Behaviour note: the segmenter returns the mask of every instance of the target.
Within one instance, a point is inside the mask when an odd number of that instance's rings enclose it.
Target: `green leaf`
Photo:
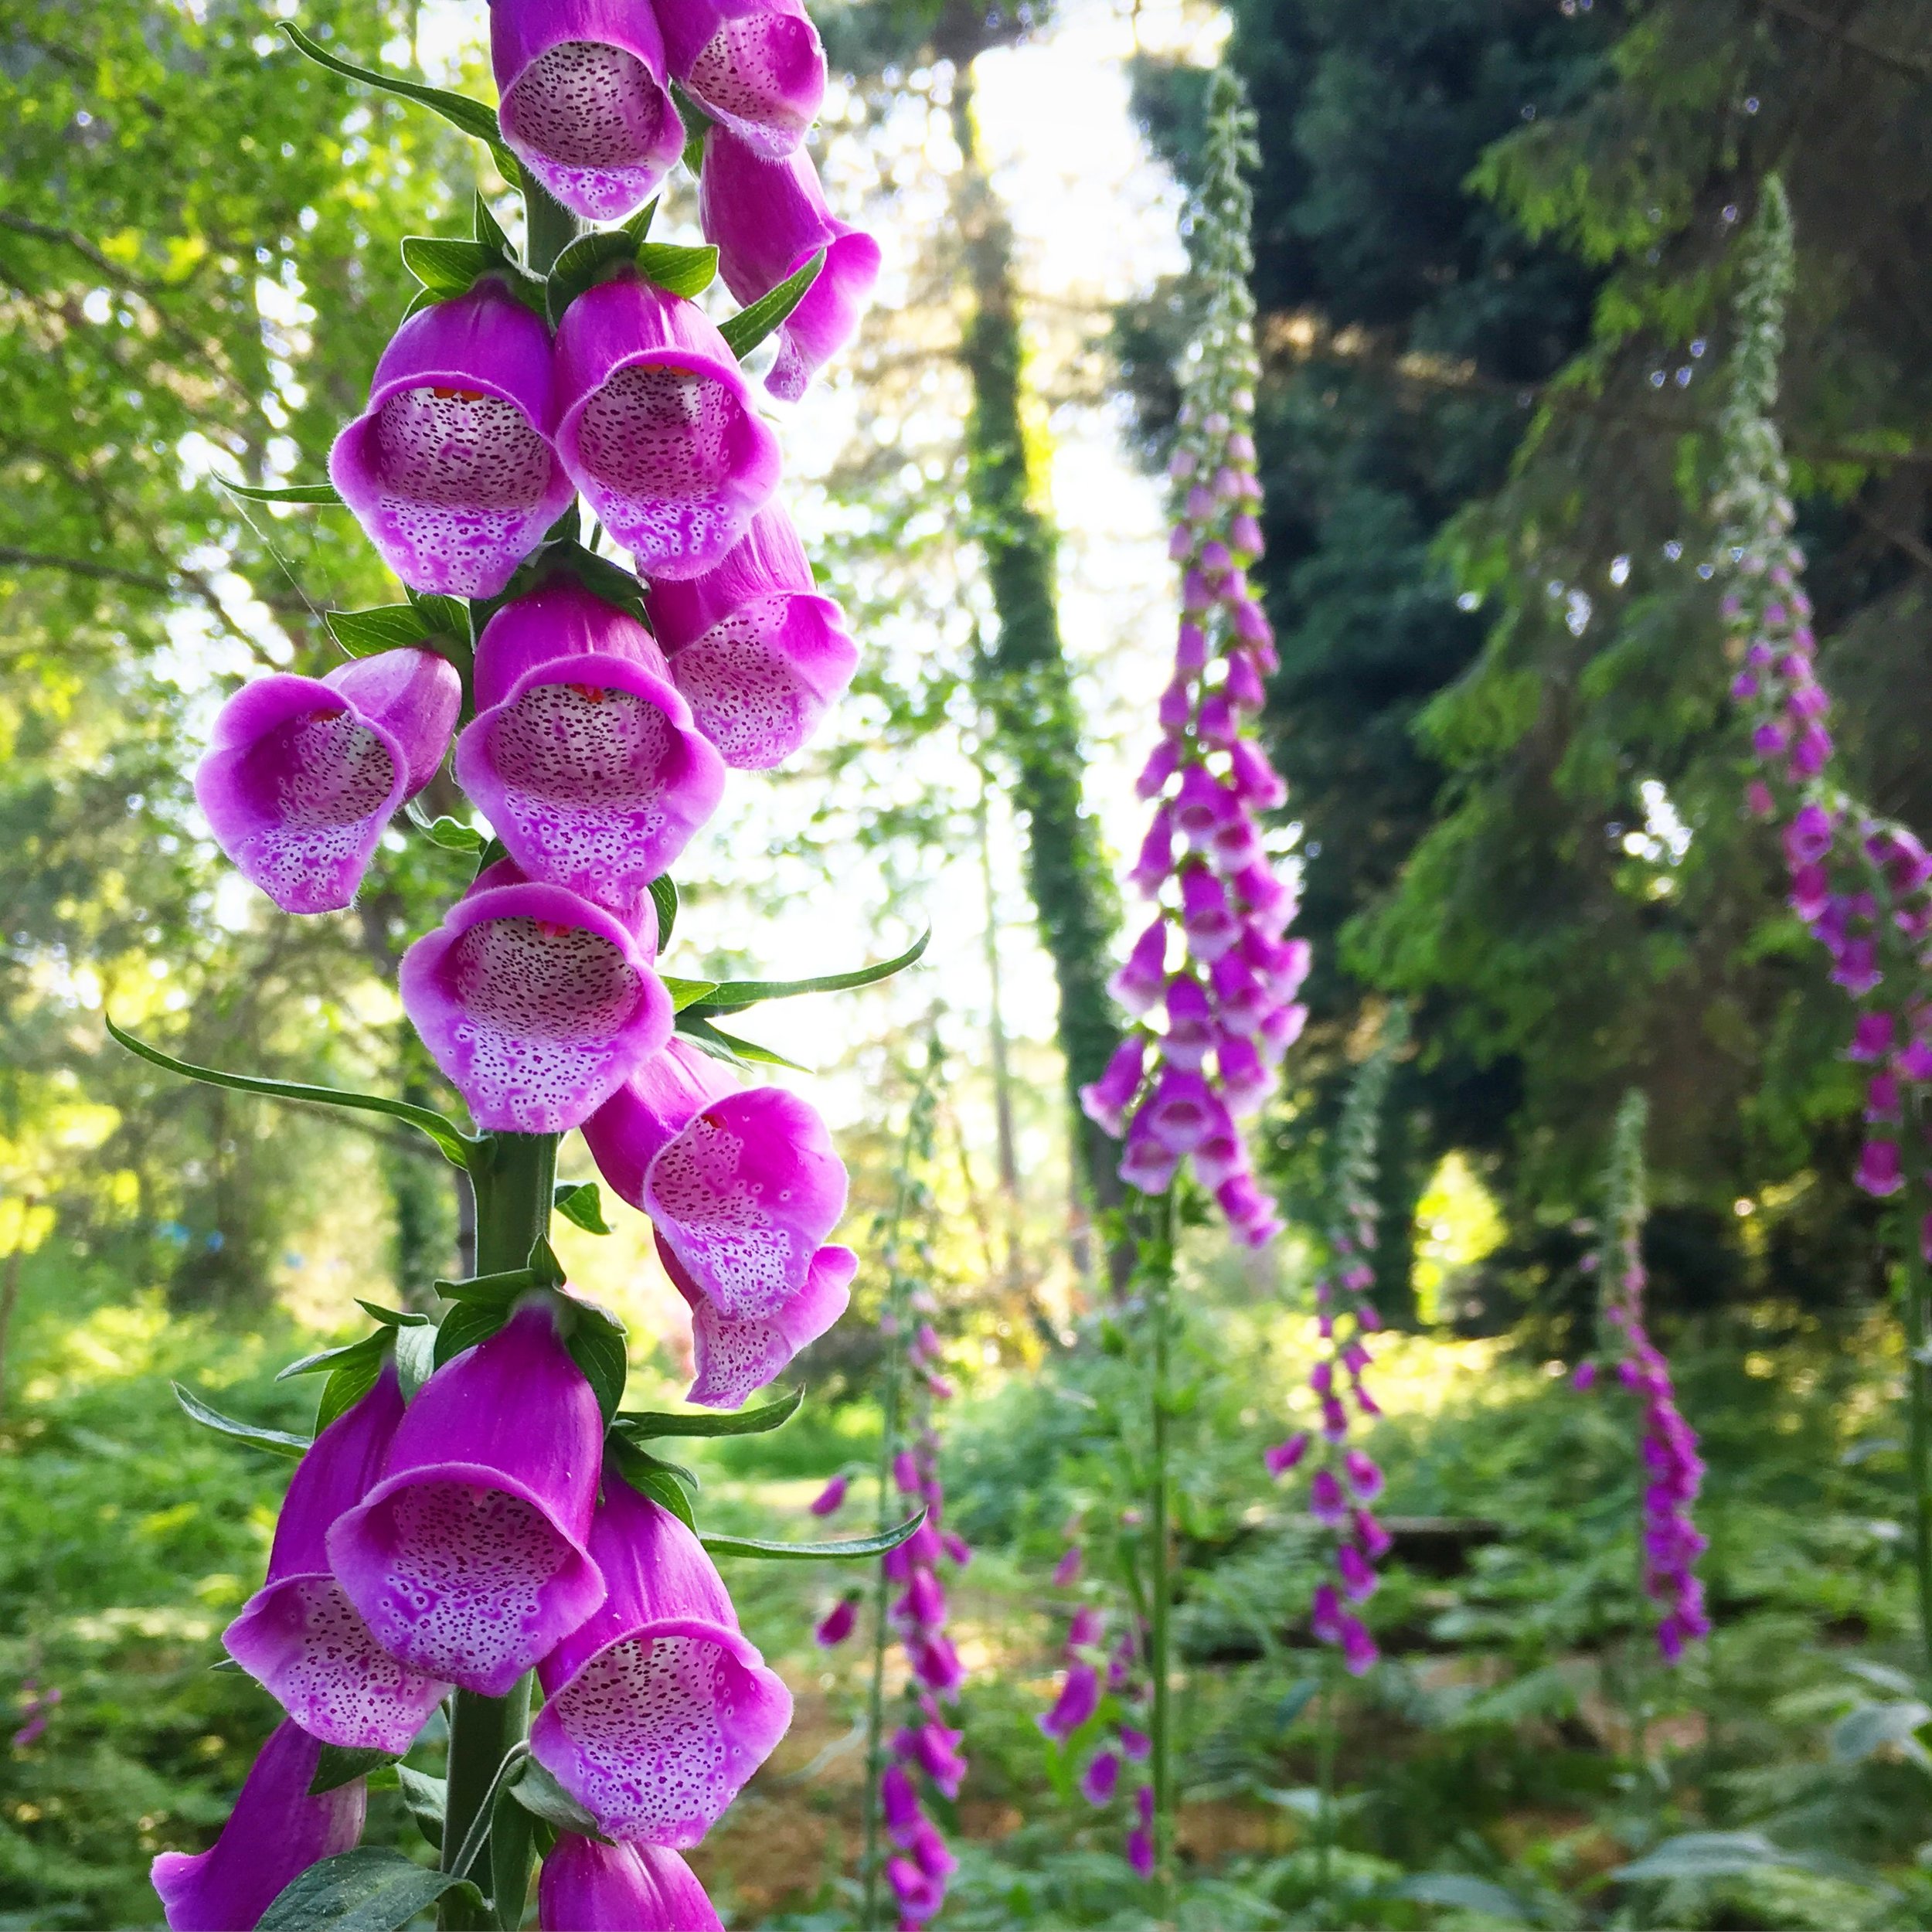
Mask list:
[[[787,279],[719,325],[719,331],[736,356],[741,359],[784,322],[817,280],[826,257],[822,249]]]
[[[509,1304],[503,1301],[474,1303],[463,1302],[447,1312],[438,1326],[434,1355],[434,1365],[440,1369],[468,1348],[486,1340],[506,1325]]]
[[[447,1810],[447,1781],[413,1769],[404,1764],[397,1767],[399,1784],[404,1803],[424,1837],[439,1850],[441,1847]]]
[[[674,1012],[684,1010],[707,998],[716,988],[716,982],[684,979],[666,975],[661,977],[662,982],[671,995]]]
[[[650,281],[675,294],[688,298],[695,298],[709,285],[717,274],[718,250],[709,245],[696,247],[645,243],[636,247],[635,258],[639,270]]]
[[[506,180],[515,182],[522,180],[520,167],[503,141],[495,111],[481,101],[444,90],[416,83],[342,59],[327,50],[290,22],[281,22],[281,29],[298,49],[314,62],[345,77],[356,80],[427,107],[465,133],[490,146],[499,171]]]
[[[458,1891],[480,1909],[484,1901],[479,1890],[466,1879],[424,1868],[392,1849],[364,1846],[321,1861],[303,1872],[279,1893],[258,1922],[257,1932],[397,1932],[446,1896]]]
[[[1392,1887],[1389,1896],[1436,1906],[1473,1911],[1509,1922],[1527,1922],[1529,1916],[1521,1900],[1503,1887],[1471,1875],[1447,1872],[1418,1873],[1403,1877]]]
[[[595,1304],[572,1298],[566,1303],[569,1318],[565,1348],[591,1386],[607,1428],[617,1410],[628,1379],[628,1367],[626,1330],[614,1315]]]
[[[408,818],[434,844],[440,849],[473,855],[480,855],[488,843],[484,835],[474,828],[445,814],[431,820],[415,808],[413,800],[405,808]]]
[[[891,960],[840,974],[793,981],[754,981],[723,982],[702,1003],[701,1014],[739,1011],[768,1000],[855,988],[881,981],[917,962],[927,950],[931,935],[930,927],[906,951]]]
[[[480,277],[502,267],[502,257],[485,243],[463,238],[430,236],[407,236],[403,238],[400,247],[405,266],[424,289],[439,301],[454,299],[468,294]]]
[[[350,1748],[323,1743],[319,1755],[318,1766],[308,1788],[310,1796],[321,1795],[399,1761],[400,1754],[376,1749]]]
[[[612,269],[635,263],[639,247],[638,240],[623,229],[593,231],[577,236],[560,253],[547,277],[546,295],[547,312],[553,326],[560,325],[566,311],[577,298]]]
[[[607,1445],[621,1475],[631,1486],[669,1512],[696,1534],[696,1524],[689,1497],[673,1467],[620,1437],[612,1437]]]
[[[393,1325],[388,1325],[352,1342],[312,1352],[288,1363],[278,1371],[274,1379],[279,1382],[315,1373],[329,1373],[348,1362],[372,1359],[379,1362],[391,1343]]]
[[[377,1321],[393,1328],[424,1327],[430,1325],[428,1316],[416,1311],[391,1310],[379,1304],[358,1298],[357,1304]]]
[[[651,882],[648,889],[657,916],[658,927],[657,945],[660,952],[668,945],[677,919],[679,902],[678,889],[671,876],[666,872]]]
[[[1932,1709],[1915,1698],[1893,1702],[1866,1703],[1854,1708],[1834,1725],[1829,1737],[1832,1761],[1844,1765],[1859,1762],[1886,1748],[1894,1748],[1922,1767],[1932,1763],[1917,1733],[1932,1719]]]
[[[805,1392],[801,1386],[768,1403],[730,1413],[699,1410],[687,1413],[653,1411],[624,1412],[615,1416],[611,1427],[624,1437],[637,1442],[665,1437],[718,1437],[766,1432],[780,1427],[799,1410]]]
[[[780,1560],[857,1560],[882,1556],[908,1541],[926,1521],[927,1512],[922,1508],[917,1514],[887,1531],[864,1538],[806,1543],[794,1543],[723,1536],[701,1536],[702,1545],[712,1554]]]
[[[236,496],[263,503],[307,505],[341,505],[342,500],[332,483],[327,482],[275,487],[254,487],[219,476],[213,479],[221,488]]]
[[[677,1013],[675,1023],[677,1031],[693,1040],[711,1056],[736,1066],[770,1065],[801,1072],[811,1071],[774,1051],[724,1032],[712,1025],[696,1008]]]
[[[491,248],[499,257],[509,260],[514,254],[507,235],[480,190],[473,196],[472,230],[476,241]]]
[[[577,1184],[560,1184],[556,1187],[553,1199],[553,1209],[575,1226],[597,1235],[608,1236],[614,1231],[604,1217],[600,1189],[596,1182],[587,1182]]]
[[[381,1374],[384,1358],[380,1352],[342,1364],[330,1376],[324,1386],[318,1407],[316,1427],[318,1434],[351,1408],[375,1386]]]
[[[532,1757],[526,1760],[509,1787],[509,1795],[531,1815],[558,1828],[605,1843],[611,1842],[601,1833],[595,1818],[565,1791],[553,1775]]]
[[[214,1410],[178,1382],[170,1384],[179,1405],[191,1420],[216,1433],[268,1450],[277,1454],[298,1458],[310,1447],[310,1439],[291,1433],[246,1423]]]
[[[406,594],[410,604],[423,616],[431,635],[447,636],[468,647],[473,641],[473,631],[468,605],[462,600],[442,594],[420,592],[406,588]]]
[[[405,1121],[431,1139],[453,1165],[467,1169],[469,1142],[454,1124],[432,1110],[403,1101],[340,1090],[233,1073],[182,1061],[146,1044],[121,1030],[109,1015],[104,1017],[107,1032],[117,1043],[151,1063],[183,1077],[221,1087],[280,1099],[379,1113]]]
[[[427,619],[416,606],[406,603],[354,612],[333,611],[325,614],[325,621],[338,645],[352,657],[363,658],[395,648],[417,646],[432,634]]]
[[[427,1324],[399,1330],[396,1342],[396,1359],[401,1391],[406,1402],[412,1399],[434,1371],[437,1330]]]
[[[635,243],[641,244],[647,240],[659,205],[658,198],[654,197],[633,216],[621,224],[622,231],[631,236]]]
[[[528,1810],[515,1803],[506,1788],[499,1791],[492,1807],[488,1846],[492,1913],[499,1932],[519,1932],[526,1915],[532,1841],[536,1821]],[[524,1760],[526,1767],[533,1760]]]
[[[1801,1855],[1785,1852],[1756,1831],[1688,1832],[1668,1838],[1638,1859],[1614,1869],[1611,1876],[1620,1882],[1709,1878],[1737,1876],[1774,1866],[1802,1865]]]

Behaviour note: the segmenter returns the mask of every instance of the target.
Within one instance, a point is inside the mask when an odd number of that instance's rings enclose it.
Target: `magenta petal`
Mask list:
[[[677,1852],[649,1845],[610,1845],[564,1832],[543,1865],[537,1892],[540,1932],[723,1932],[722,1923],[697,1879]]]
[[[560,1133],[580,1124],[669,1038],[673,1019],[670,999],[639,939],[619,918],[558,886],[506,883],[503,866],[492,867],[446,915],[443,925],[409,948],[399,975],[403,1007],[437,1063],[462,1093],[480,1129]]]
[[[766,386],[784,400],[797,400],[817,370],[851,339],[876,281],[882,257],[874,238],[830,215],[814,164],[801,148],[781,159],[770,160],[722,128],[707,138],[700,181],[700,218],[706,238],[718,247],[723,278],[741,304],[755,302],[822,250],[825,257],[816,278],[781,328],[779,352]]]
[[[678,0],[659,10],[672,74],[709,114],[769,158],[776,158],[794,149],[820,111],[826,81],[825,53],[800,0]]]
[[[628,274],[593,287],[566,312],[556,343],[560,455],[605,528],[652,577],[692,577],[722,562],[776,488],[781,466],[777,437],[752,409],[743,376],[725,340],[696,305]]]
[[[546,1700],[531,1730],[532,1753],[614,1838],[681,1848],[698,1842],[784,1735],[791,1717],[791,1694],[740,1631],[725,1588],[694,1535],[676,1518],[607,1471],[604,1500],[590,1533],[590,1551],[611,1585],[604,1606],[540,1665]]]
[[[660,1237],[659,1252],[668,1272],[692,1308],[692,1335],[697,1374],[687,1398],[702,1406],[733,1408],[782,1372],[798,1352],[835,1325],[849,1306],[850,1284],[857,1270],[857,1256],[848,1247],[824,1246],[814,1256],[803,1288],[781,1307],[767,1315],[734,1318],[726,1316],[698,1290]]]
[[[672,677],[691,703],[698,727],[717,745],[727,764],[736,769],[770,769],[803,745],[850,682],[858,658],[838,604],[816,594],[811,568],[788,517],[777,503],[769,503],[752,519],[743,538],[716,566],[685,580],[654,580],[646,603],[658,641],[670,655]]]
[[[384,560],[410,588],[471,598],[495,596],[570,502],[573,489],[548,439],[553,409],[551,344],[543,322],[491,278],[461,298],[421,310],[404,322],[379,361],[366,412],[342,431],[330,454],[330,478]]]
[[[365,1813],[365,1785],[360,1778],[315,1798],[307,1790],[319,1764],[321,1743],[287,1720],[271,1734],[252,1766],[232,1812],[213,1848],[199,1855],[167,1852],[154,1859],[150,1876],[172,1932],[251,1932],[277,1893],[312,1864],[354,1848],[361,1836]]]
[[[815,1255],[844,1211],[846,1175],[823,1122],[811,1106],[781,1088],[765,1087],[724,1095],[706,1107],[656,1155],[646,1172],[642,1206],[694,1282],[721,1315],[734,1318],[774,1315],[802,1289]]]
[[[492,59],[500,97],[499,117],[505,141],[553,197],[590,223],[622,220],[642,206],[680,157],[685,139],[683,125],[668,92],[663,41],[651,7],[624,0],[492,0]]]
[[[721,1064],[675,1035],[661,1050],[645,1061],[634,1077],[583,1124],[584,1137],[606,1183],[627,1203],[643,1212],[646,1174],[657,1155],[710,1103],[736,1090],[733,1080]]]
[[[474,707],[478,713],[502,706],[524,676],[561,659],[595,655],[623,657],[661,679],[668,675],[668,664],[655,639],[633,617],[592,593],[566,572],[549,576],[534,590],[502,605],[485,626],[477,643],[472,680]]]
[[[331,1567],[381,1647],[411,1667],[486,1696],[500,1696],[604,1601],[605,1583],[586,1548],[600,1469],[603,1423],[594,1393],[559,1339],[551,1311],[534,1304],[520,1310],[502,1331],[437,1372],[423,1387],[400,1425],[381,1481],[363,1505],[340,1519],[327,1537]],[[546,1418],[541,1430],[528,1426],[532,1413]]]
[[[218,842],[242,873],[287,912],[313,914],[350,905],[383,832],[397,807],[427,783],[442,760],[461,701],[461,682],[453,666],[431,652],[399,650],[339,668],[321,680],[277,673],[247,685],[223,706],[196,780],[196,796]]]

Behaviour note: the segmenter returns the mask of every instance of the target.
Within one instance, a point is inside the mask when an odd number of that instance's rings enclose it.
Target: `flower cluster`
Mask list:
[[[1352,1403],[1359,1417],[1371,1422],[1382,1413],[1364,1380],[1372,1359],[1366,1338],[1380,1329],[1381,1320],[1370,1298],[1379,1211],[1374,1191],[1381,1117],[1395,1056],[1408,1039],[1406,1008],[1391,1008],[1376,1048],[1352,1080],[1339,1124],[1333,1185],[1335,1210],[1328,1237],[1333,1263],[1315,1284],[1318,1328],[1325,1352],[1309,1372],[1309,1386],[1321,1413],[1319,1430],[1302,1430],[1264,1452],[1268,1474],[1280,1479],[1315,1455],[1309,1492],[1309,1512],[1333,1537],[1334,1575],[1316,1585],[1311,1604],[1311,1630],[1319,1642],[1338,1646],[1349,1672],[1359,1676],[1372,1667],[1379,1652],[1355,1606],[1367,1602],[1379,1585],[1375,1566],[1393,1546],[1393,1539],[1370,1508],[1386,1485],[1383,1471],[1366,1450],[1347,1445]]]
[[[1910,831],[1881,818],[1833,784],[1828,697],[1815,673],[1812,609],[1801,584],[1804,553],[1793,538],[1788,472],[1772,412],[1776,400],[1783,311],[1793,270],[1789,212],[1780,184],[1767,182],[1739,306],[1733,389],[1722,421],[1727,474],[1714,507],[1722,526],[1716,566],[1727,583],[1721,605],[1733,668],[1733,697],[1748,710],[1760,773],[1747,789],[1753,815],[1778,824],[1790,882],[1789,904],[1828,954],[1833,979],[1859,1008],[1847,1057],[1870,1067],[1858,1185],[1879,1198],[1899,1193],[1923,1166],[1909,1172],[1903,1128],[1908,1103],[1932,1093],[1932,1009],[1920,993],[1932,926],[1932,855]],[[1919,1237],[1932,1253],[1932,1219]]]
[[[213,1850],[162,1856],[153,1876],[173,1928],[251,1927],[292,1877],[356,1844],[364,1811],[359,1779],[311,1794],[323,1747],[400,1755],[444,1699],[505,1699],[535,1674],[543,1700],[524,1747],[587,1824],[556,1837],[538,1887],[545,1927],[718,1925],[679,1852],[702,1837],[785,1731],[790,1695],[749,1642],[672,1478],[611,1423],[613,1326],[544,1269],[554,1137],[582,1128],[607,1185],[650,1219],[663,1266],[692,1308],[696,1403],[733,1407],[843,1312],[857,1259],[828,1240],[845,1205],[846,1175],[817,1114],[777,1087],[740,1088],[726,1036],[678,1015],[657,955],[677,900],[665,875],[719,804],[727,769],[767,769],[802,746],[852,678],[856,651],[777,498],[780,451],[738,361],[762,326],[781,331],[767,386],[791,399],[852,332],[879,266],[875,243],[830,216],[801,140],[823,96],[825,57],[798,0],[494,0],[489,10],[504,168],[520,176],[531,241],[526,262],[479,202],[474,240],[444,247],[474,272],[428,287],[377,362],[366,408],[335,442],[329,476],[411,601],[338,626],[362,655],[322,678],[275,675],[242,689],[220,713],[196,790],[214,835],[240,869],[284,911],[315,914],[349,906],[392,818],[451,768],[493,838],[446,820],[436,842],[481,852],[474,883],[402,961],[403,1009],[474,1118],[473,1139],[440,1122],[439,1145],[468,1167],[496,1252],[425,1348],[405,1315],[342,1354],[368,1366],[301,1460],[277,1526],[265,1582],[226,1634],[230,1654],[286,1711]],[[711,271],[709,252],[648,246],[646,202],[681,156],[699,151],[701,219],[727,286],[759,312],[729,337],[691,298]],[[580,496],[635,573],[578,543]],[[541,260],[579,220],[626,223]],[[449,1856],[493,1828],[482,1814],[452,1823]],[[708,117],[689,147],[671,83]],[[502,1162],[515,1162],[526,1200],[493,1195]]]
[[[1081,1090],[1083,1110],[1107,1134],[1125,1137],[1121,1176],[1144,1195],[1164,1194],[1187,1157],[1241,1239],[1258,1248],[1281,1226],[1253,1176],[1238,1118],[1257,1111],[1274,1089],[1278,1065],[1307,1017],[1296,996],[1310,965],[1308,944],[1282,937],[1298,901],[1264,847],[1257,816],[1283,804],[1287,791],[1251,734],[1277,660],[1268,622],[1245,574],[1263,551],[1252,418],[1256,371],[1248,234],[1253,199],[1240,172],[1253,158],[1252,118],[1230,74],[1213,83],[1206,179],[1193,230],[1196,265],[1208,291],[1207,319],[1186,371],[1181,439],[1171,465],[1181,505],[1171,547],[1184,573],[1174,676],[1159,702],[1160,741],[1138,780],[1140,796],[1155,803],[1152,821],[1131,879],[1158,908],[1112,987],[1136,1022],[1100,1080]]]
[[[1648,1109],[1641,1092],[1632,1090],[1619,1111],[1606,1183],[1606,1212],[1600,1249],[1592,1259],[1599,1278],[1601,1339],[1615,1358],[1618,1381],[1641,1402],[1641,1452],[1645,1480],[1641,1497],[1642,1572],[1645,1590],[1664,1611],[1657,1629],[1657,1645],[1667,1662],[1677,1662],[1687,1643],[1707,1636],[1710,1625],[1695,1565],[1708,1544],[1690,1515],[1705,1472],[1696,1433],[1676,1406],[1668,1362],[1647,1333],[1642,1311],[1646,1277],[1640,1252],[1646,1211],[1642,1144]],[[1597,1363],[1586,1360],[1573,1378],[1579,1390],[1590,1389],[1597,1378]]]

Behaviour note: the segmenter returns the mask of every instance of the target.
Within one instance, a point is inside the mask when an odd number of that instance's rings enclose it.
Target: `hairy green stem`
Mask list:
[[[484,1137],[471,1158],[471,1174],[476,1199],[477,1267],[480,1274],[505,1272],[525,1266],[534,1243],[548,1233],[555,1179],[556,1136],[497,1134]],[[530,1680],[527,1674],[505,1697],[492,1699],[458,1689],[451,1699],[442,1869],[454,1872],[464,1846],[478,1831],[488,1832],[482,1818],[507,1754],[527,1737],[531,1697]],[[484,1928],[521,1924],[525,1872],[497,1874],[491,1888],[498,1896],[495,1910],[480,1909],[455,1894],[447,1895],[440,1910],[439,1923],[448,1932],[484,1932]]]
[[[1151,1475],[1148,1516],[1148,1651],[1152,1696],[1150,1729],[1154,1801],[1153,1841],[1156,1910],[1163,1920],[1169,1916],[1173,1893],[1175,1825],[1171,1689],[1171,1578],[1168,1463],[1169,1443],[1170,1300],[1174,1266],[1177,1181],[1156,1206],[1154,1234],[1143,1251],[1146,1266],[1144,1285],[1148,1342]]]

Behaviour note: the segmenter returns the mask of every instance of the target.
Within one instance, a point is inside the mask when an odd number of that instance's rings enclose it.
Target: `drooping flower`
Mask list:
[[[817,593],[812,570],[787,515],[770,503],[752,518],[743,538],[717,565],[687,580],[652,579],[646,603],[658,643],[668,655],[671,676],[690,704],[696,723],[733,769],[766,770],[803,747],[850,682],[858,656],[838,604]]]
[[[858,1270],[858,1257],[852,1249],[835,1244],[823,1245],[813,1254],[804,1283],[797,1292],[765,1314],[733,1317],[724,1313],[660,1236],[657,1249],[668,1275],[692,1311],[693,1349],[696,1374],[686,1398],[699,1405],[730,1409],[777,1378],[799,1352],[835,1325],[849,1304],[851,1285]]]
[[[430,782],[444,757],[461,701],[461,680],[451,663],[430,651],[397,649],[343,665],[318,679],[278,672],[247,684],[222,708],[196,778],[196,798],[218,842],[237,869],[285,912],[307,914],[342,910],[352,903],[383,831],[398,808]]]
[[[619,0],[491,0],[492,60],[500,97],[499,119],[505,142],[552,196],[571,212],[592,223],[621,221],[642,206],[679,159],[686,137],[668,91],[664,44],[653,7]]]
[[[438,1065],[462,1093],[479,1128],[490,1131],[555,1134],[581,1124],[669,1039],[673,1020],[670,996],[654,970],[647,946],[621,919],[561,886],[530,883],[509,860],[485,870],[437,929],[411,946],[400,965],[400,992],[404,1009]]]
[[[216,1845],[202,1854],[163,1853],[154,1859],[150,1874],[172,1932],[244,1932],[255,1926],[279,1892],[317,1862],[354,1848],[361,1837],[366,1805],[364,1781],[357,1778],[318,1796],[308,1791],[319,1765],[321,1742],[288,1719],[273,1733],[257,1756]]]
[[[552,1309],[535,1303],[519,1310],[502,1331],[434,1373],[409,1408],[395,1434],[380,1480],[361,1505],[338,1519],[326,1536],[331,1568],[381,1648],[414,1668],[486,1696],[501,1696],[604,1601],[606,1583],[587,1547],[600,1467],[603,1424],[594,1394],[563,1345]]]
[[[648,883],[666,871],[718,806],[724,789],[724,765],[672,682],[662,655],[641,623],[561,575],[497,612],[478,641],[474,680],[479,709],[457,742],[456,775],[526,876],[568,889],[634,923]]]
[[[362,1501],[376,1481],[405,1410],[393,1360],[369,1393],[325,1429],[300,1463],[279,1515],[264,1583],[224,1634],[225,1645],[235,1661],[263,1684],[306,1732],[333,1746],[400,1753],[406,1750],[450,1685],[412,1670],[380,1648],[331,1571],[326,1539],[332,1524]]]
[[[329,456],[330,478],[386,562],[410,589],[479,599],[496,595],[570,502],[573,487],[549,439],[553,413],[551,344],[544,323],[494,277],[485,277],[465,296],[423,309],[405,321],[378,361],[366,411],[341,432]]]
[[[557,449],[563,464],[607,532],[654,580],[692,578],[722,563],[773,493],[782,467],[776,436],[753,409],[743,375],[726,341],[695,304],[628,272],[592,287],[566,311],[556,338]]]
[[[707,137],[700,179],[699,215],[705,236],[719,251],[719,271],[741,304],[757,301],[822,250],[824,260],[813,283],[781,327],[777,356],[767,378],[767,389],[784,401],[797,400],[816,372],[852,338],[876,281],[882,257],[873,236],[831,216],[811,157],[801,148],[773,160],[723,128]]]
[[[555,1847],[543,1862],[538,1887],[538,1922],[542,1932],[723,1932],[722,1923],[698,1879],[676,1852],[650,1845],[605,1844],[568,1832],[559,1833]]]
[[[659,10],[671,71],[681,86],[713,117],[761,154],[774,158],[792,152],[818,115],[826,85],[825,60],[819,38],[800,0],[678,0]]]

